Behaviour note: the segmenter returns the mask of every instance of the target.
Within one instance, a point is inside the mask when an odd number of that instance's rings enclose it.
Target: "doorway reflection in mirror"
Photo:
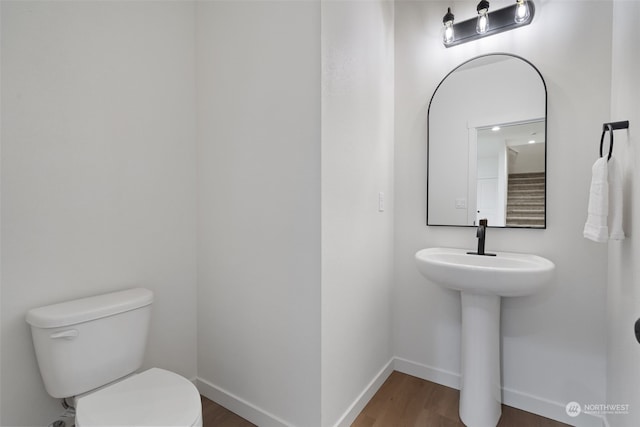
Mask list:
[[[477,148],[469,153],[477,153],[469,160],[470,172],[469,177],[470,181],[469,185],[470,193],[475,190],[475,194],[469,194],[469,200],[475,204],[475,209],[468,210],[475,216],[469,220],[476,225],[480,218],[487,218],[490,225],[500,227],[544,227],[545,211],[544,201],[545,181],[545,121],[541,119],[509,124],[499,123],[476,128],[469,132],[475,132],[476,138],[470,138],[470,143],[477,143]]]

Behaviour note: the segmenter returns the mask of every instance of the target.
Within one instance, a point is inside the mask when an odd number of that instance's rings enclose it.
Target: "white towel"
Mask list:
[[[622,182],[621,173],[616,160],[612,158],[608,163],[605,157],[597,159],[592,168],[592,177],[587,219],[584,229],[584,237],[600,243],[606,242],[610,239],[617,240],[625,239],[624,233],[622,229]]]
[[[607,242],[609,235],[607,221],[609,200],[608,193],[608,170],[606,157],[600,157],[594,164],[592,168],[592,179],[590,189],[587,220],[585,224],[583,233],[585,238],[598,242]]]
[[[612,157],[608,163],[609,205],[608,226],[610,234],[609,238],[612,240],[623,240],[625,236],[623,229],[623,188],[622,175],[620,165],[615,158]]]

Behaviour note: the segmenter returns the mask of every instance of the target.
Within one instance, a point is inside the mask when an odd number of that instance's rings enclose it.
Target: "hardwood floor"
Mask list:
[[[254,427],[254,424],[253,424],[205,397],[201,395],[203,415],[203,427]]]
[[[464,426],[458,415],[459,391],[455,389],[450,388],[394,371],[355,420],[351,427],[389,427],[393,426],[460,427]],[[568,425],[520,410],[503,405],[502,414],[498,427],[559,427]]]
[[[351,427],[464,427],[458,416],[459,390],[457,390],[394,371],[355,420]],[[202,396],[203,408],[203,427],[251,427],[253,424]],[[502,416],[497,427],[559,427],[568,425],[527,412],[503,405]]]

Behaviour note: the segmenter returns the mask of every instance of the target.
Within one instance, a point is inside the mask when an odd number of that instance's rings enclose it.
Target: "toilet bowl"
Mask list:
[[[76,399],[76,427],[121,426],[175,426],[202,427],[201,404],[199,393],[194,385],[185,378],[172,372],[157,368],[153,368],[143,372]]]
[[[52,397],[67,399],[72,397],[75,403],[77,427],[156,427],[163,426],[202,427],[202,413],[200,396],[195,386],[187,379],[175,373],[159,368],[153,368],[135,374],[142,364],[150,320],[153,294],[149,289],[135,288],[122,291],[74,300],[29,310],[25,319],[30,325],[38,364],[45,388]]]

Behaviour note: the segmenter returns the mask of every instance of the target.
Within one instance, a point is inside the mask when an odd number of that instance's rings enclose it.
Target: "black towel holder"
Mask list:
[[[614,130],[623,129],[629,129],[629,120],[625,121],[621,121],[608,123],[603,123],[603,129],[600,142],[600,157],[603,157],[603,144],[605,135],[608,130],[610,133],[610,143],[608,156],[607,161],[611,159],[613,148],[614,137],[613,132]]]

